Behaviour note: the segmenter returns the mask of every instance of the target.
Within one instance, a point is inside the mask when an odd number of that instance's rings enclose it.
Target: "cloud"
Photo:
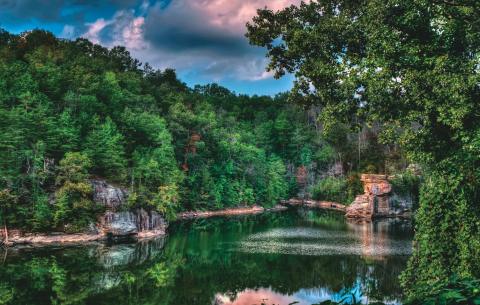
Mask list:
[[[205,79],[209,78],[214,81],[231,78],[235,79],[256,81],[274,77],[271,73],[264,71],[267,61],[264,57],[265,50],[250,45],[245,37],[245,24],[256,14],[256,10],[267,6],[272,9],[277,10],[293,4],[298,4],[300,0],[173,0],[168,2],[162,1],[152,5],[142,3],[142,19],[138,21],[134,31],[130,30],[127,32],[136,32],[133,36],[124,35],[119,39],[120,35],[116,34],[123,27],[132,29],[132,21],[136,17],[132,14],[120,13],[101,31],[108,34],[98,41],[104,44],[111,45],[112,41],[119,42],[133,50],[133,54],[159,68],[174,67],[181,73],[189,70],[189,74]],[[93,22],[90,27],[93,31],[97,25]],[[103,25],[102,19],[96,21]]]
[[[73,39],[75,36],[75,27],[67,24],[67,25],[64,26],[62,31],[59,36],[62,38]]]
[[[95,10],[102,11],[126,9],[133,7],[140,1],[136,0],[107,0],[101,1],[79,0],[0,0],[0,19],[13,23],[23,23],[28,20],[35,20],[47,22],[85,22],[85,16]]]
[[[57,34],[62,37],[73,39],[80,36],[107,47],[123,45],[136,57],[144,62],[149,62],[152,66],[162,69],[169,67],[176,69],[181,77],[185,76],[190,79],[206,82],[227,80],[256,82],[271,79],[273,74],[264,71],[268,59],[264,58],[265,50],[250,45],[244,35],[246,30],[245,25],[256,13],[257,9],[267,7],[274,10],[282,9],[293,4],[298,5],[301,0],[114,0],[98,1],[76,0],[0,0],[0,21],[13,24],[30,24],[34,26],[56,24]],[[41,20],[38,22],[30,22],[26,20]]]
[[[159,48],[179,51],[190,50],[212,51],[217,54],[222,53],[236,54],[247,52],[251,50],[245,37],[245,24],[255,15],[258,8],[268,7],[277,10],[285,7],[294,3],[300,3],[296,0],[278,0],[274,1],[260,0],[174,0],[167,6],[157,5],[152,8],[146,18],[145,32],[146,38]]]
[[[147,44],[144,38],[144,25],[145,19],[141,16],[136,17],[133,10],[119,10],[110,20],[105,20],[104,18],[100,18],[91,23],[87,23],[87,31],[82,36],[97,44],[101,44],[108,47],[119,45],[125,46],[128,50],[137,50],[146,48]]]
[[[95,21],[95,22],[91,23],[87,23],[88,28],[87,32],[83,35],[83,37],[88,39],[92,42],[96,44],[98,44],[102,43],[100,40],[100,34],[102,30],[106,27],[108,23],[106,22],[104,18],[100,18]]]
[[[159,49],[179,52],[208,52],[214,54],[236,54],[245,52],[247,45],[245,41],[241,36],[233,34],[229,29],[213,25],[209,22],[209,18],[196,8],[196,5],[192,5],[193,1],[178,0],[173,2],[163,10],[160,6],[153,7],[146,17],[145,32],[145,38],[152,43],[152,45]]]
[[[0,0],[0,11],[7,11],[14,17],[23,17],[36,18],[44,20],[52,21],[57,19],[60,15],[61,9],[64,2],[63,0],[39,0],[35,1],[31,0]]]

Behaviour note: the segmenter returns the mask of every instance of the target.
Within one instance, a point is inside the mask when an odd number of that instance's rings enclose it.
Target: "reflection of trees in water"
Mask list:
[[[302,289],[323,289],[334,293],[360,285],[363,293],[378,299],[395,299],[399,297],[397,278],[404,266],[406,258],[397,257],[375,260],[358,256],[302,256],[271,254],[258,254],[237,252],[230,246],[245,236],[276,226],[293,226],[299,223],[289,215],[280,215],[276,217],[256,216],[252,218],[218,219],[173,225],[176,233],[166,238],[166,243],[163,239],[135,244],[107,246],[100,245],[59,250],[46,249],[9,257],[5,265],[0,268],[0,295],[8,295],[15,288],[10,304],[49,304],[55,301],[59,304],[210,304],[217,292],[234,296],[247,288],[269,287],[279,293],[292,294]]]
[[[314,210],[306,208],[297,208],[297,213],[302,219],[315,225],[322,228],[329,230],[344,230],[347,228],[347,224],[345,222],[345,218],[344,213],[336,211],[320,210]]]

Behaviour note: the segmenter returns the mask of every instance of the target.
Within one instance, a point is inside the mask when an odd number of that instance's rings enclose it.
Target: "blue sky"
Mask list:
[[[112,0],[98,1],[76,0],[0,0],[0,27],[14,33],[18,33],[36,28],[46,29],[63,38],[74,39],[78,37],[84,37],[107,47],[118,45],[125,45],[133,56],[159,69],[174,68],[182,81],[186,82],[190,86],[215,82],[238,93],[270,95],[289,90],[292,86],[293,76],[287,76],[277,81],[265,69],[267,62],[264,49],[249,45],[245,36],[245,23],[250,20],[258,8],[268,7],[276,11],[292,4],[298,4],[299,0]]]

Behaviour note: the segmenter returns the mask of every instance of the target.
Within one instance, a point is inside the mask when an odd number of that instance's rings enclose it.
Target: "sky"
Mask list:
[[[289,90],[292,85],[293,78],[290,74],[278,80],[274,79],[272,74],[264,71],[268,60],[265,56],[265,49],[249,45],[245,35],[245,23],[255,15],[257,9],[267,7],[274,10],[278,10],[293,4],[299,4],[300,0],[112,0],[98,1],[76,0],[0,0],[0,27],[12,33],[19,33],[37,28],[48,30],[60,37],[70,39],[83,37],[109,48],[119,44],[125,46],[135,58],[158,69],[172,68],[176,70],[179,78],[190,86],[197,84],[217,83],[237,93],[246,94],[272,95]]]

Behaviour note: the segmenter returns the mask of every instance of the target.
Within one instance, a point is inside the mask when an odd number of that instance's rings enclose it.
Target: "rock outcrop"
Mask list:
[[[373,214],[373,212],[371,208],[369,196],[364,194],[357,196],[352,204],[346,208],[346,217],[350,218],[354,218],[371,219]]]
[[[93,179],[91,182],[93,189],[93,199],[95,202],[104,206],[110,210],[117,210],[123,205],[124,205],[128,196],[128,192],[125,189],[108,184],[105,180]]]
[[[158,213],[154,211],[147,211],[143,209],[130,210],[126,207],[128,195],[128,191],[122,188],[110,184],[103,180],[96,179],[91,181],[94,191],[93,198],[95,202],[105,207],[106,211],[99,219],[97,226],[99,231],[103,234],[113,238],[126,237],[135,237],[141,233],[148,232],[153,234],[140,234],[143,236],[160,235],[165,233],[167,225],[166,220]]]
[[[355,218],[370,219],[376,217],[386,217],[394,215],[390,200],[390,195],[392,191],[392,186],[388,181],[386,175],[363,174],[361,177],[364,187],[364,194],[358,195],[350,206],[347,207],[346,212],[346,217],[351,218]]]
[[[161,215],[154,211],[148,212],[142,209],[138,209],[134,211],[124,211],[120,212],[108,211],[101,217],[99,224],[101,231],[108,236],[114,237],[122,237],[135,236],[142,232],[150,231],[156,234],[165,234],[167,223]]]

